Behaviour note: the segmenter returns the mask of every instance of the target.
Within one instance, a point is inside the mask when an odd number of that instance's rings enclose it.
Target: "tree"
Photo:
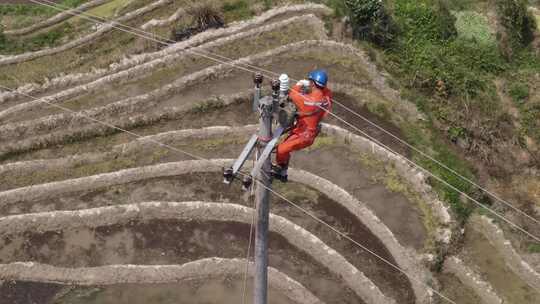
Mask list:
[[[397,32],[397,26],[391,16],[386,9],[382,0],[345,0],[345,3],[349,10],[349,15],[354,37],[358,39],[370,41],[382,47],[388,47],[395,40]]]
[[[502,30],[498,37],[500,49],[502,53],[507,59],[511,59],[517,50],[527,47],[534,39],[535,31],[537,27],[535,17],[528,10],[528,0],[494,0],[497,13],[498,21]]]

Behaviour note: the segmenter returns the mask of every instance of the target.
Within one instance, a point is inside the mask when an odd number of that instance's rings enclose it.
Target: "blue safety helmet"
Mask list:
[[[317,70],[311,71],[308,75],[308,79],[313,81],[318,87],[326,87],[328,79],[327,71],[320,69]]]

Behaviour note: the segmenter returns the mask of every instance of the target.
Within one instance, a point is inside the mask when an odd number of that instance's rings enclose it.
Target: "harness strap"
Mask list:
[[[318,107],[316,110],[308,112],[300,112],[298,113],[300,117],[306,117],[315,115],[320,113],[320,112],[324,110],[320,107],[324,108],[328,107],[329,103],[328,101],[304,101],[305,106],[306,105],[312,106],[316,106]]]

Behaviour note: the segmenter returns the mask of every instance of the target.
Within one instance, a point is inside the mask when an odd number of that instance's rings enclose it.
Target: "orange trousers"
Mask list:
[[[305,130],[302,131],[293,129],[290,135],[281,143],[277,147],[276,157],[276,161],[277,165],[282,166],[288,166],[289,161],[291,152],[302,149],[308,147],[312,145],[317,135],[317,131]]]

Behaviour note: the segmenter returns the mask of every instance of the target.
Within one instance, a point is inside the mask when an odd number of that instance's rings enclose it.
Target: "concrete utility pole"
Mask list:
[[[272,170],[271,153],[278,143],[280,137],[290,125],[296,115],[294,110],[286,103],[289,89],[289,77],[284,74],[280,76],[280,80],[272,80],[272,97],[266,96],[261,98],[261,86],[263,79],[262,74],[256,74],[254,78],[255,87],[253,103],[253,111],[260,114],[260,124],[258,134],[253,134],[241,153],[232,166],[223,170],[224,183],[230,184],[241,174],[245,176],[242,182],[243,190],[250,190],[255,180],[255,194],[257,218],[254,253],[255,262],[254,285],[254,304],[267,304],[267,292],[268,244],[269,209],[272,180]],[[251,174],[247,175],[241,172],[241,168],[256,148],[258,157],[252,169]],[[272,127],[274,118],[280,123],[273,132]]]
[[[254,290],[254,304],[267,304],[267,279],[268,257],[268,232],[269,218],[270,190],[272,186],[271,165],[271,158],[267,157],[263,162],[259,172],[257,173],[258,181],[255,185],[256,189],[255,194],[257,218],[254,253],[255,263]],[[258,144],[258,155],[263,155],[263,151],[272,139],[272,125],[274,106],[279,97],[279,91],[280,83],[277,81],[272,81],[272,100],[267,98],[259,100],[260,118],[260,122]]]

